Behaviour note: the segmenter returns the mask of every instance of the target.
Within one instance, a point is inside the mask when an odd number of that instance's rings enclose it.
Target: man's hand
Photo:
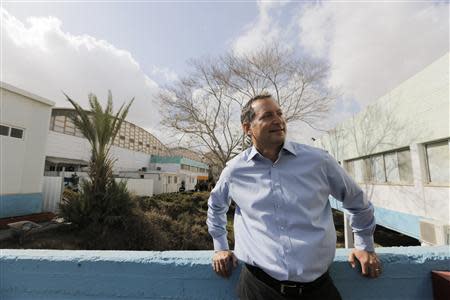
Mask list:
[[[375,278],[380,275],[382,271],[381,267],[381,263],[377,256],[375,252],[370,252],[356,249],[352,249],[349,255],[348,260],[353,269],[356,265],[355,262],[355,258],[360,262],[361,266],[361,270],[363,275],[368,277]]]
[[[232,251],[226,250],[224,251],[219,251],[215,252],[215,253],[212,260],[213,260],[213,270],[219,275],[225,278],[228,278],[232,273],[233,269],[237,267],[238,263],[238,261]]]

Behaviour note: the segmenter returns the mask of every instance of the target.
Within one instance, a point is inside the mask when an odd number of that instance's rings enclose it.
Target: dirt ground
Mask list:
[[[43,249],[84,250],[83,243],[83,237],[76,231],[65,225],[58,226],[60,227],[49,229],[51,230],[26,235],[21,238],[15,237],[0,241],[0,249]],[[419,241],[381,226],[377,226],[374,237],[375,241],[377,247],[408,246],[416,246],[420,245]],[[337,239],[337,248],[344,248],[343,220],[343,216],[341,212],[334,210],[333,215],[336,229]]]

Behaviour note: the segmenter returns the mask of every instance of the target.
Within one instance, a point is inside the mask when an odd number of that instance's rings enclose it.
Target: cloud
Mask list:
[[[240,54],[248,53],[271,43],[277,42],[282,34],[282,30],[279,25],[276,19],[272,17],[272,13],[278,9],[281,9],[288,1],[281,2],[265,1],[258,1],[258,17],[256,21],[246,26],[243,33],[234,40],[232,44],[232,49],[235,53]]]
[[[393,3],[325,3],[306,5],[298,17],[300,45],[312,55],[325,59],[330,63],[331,69],[329,80],[330,86],[339,89],[345,98],[358,102],[361,107],[375,100],[449,51],[449,3],[420,2],[412,3],[401,2]],[[346,103],[351,108],[354,104]]]
[[[166,83],[169,82],[173,82],[179,79],[178,74],[168,68],[164,67],[160,67],[154,66],[152,69],[151,74],[153,79],[157,80],[158,82],[162,82]]]
[[[88,100],[87,95],[91,92],[97,95],[101,101],[106,101],[108,88],[112,91],[114,102],[116,108],[133,97],[135,98],[127,120],[147,129],[159,137],[163,136],[158,129],[160,119],[156,101],[156,96],[160,89],[156,82],[145,74],[139,65],[129,52],[117,48],[106,41],[87,35],[74,35],[63,31],[62,21],[53,17],[38,18],[29,17],[24,24],[1,7],[2,24],[1,28],[2,40],[2,66],[1,73],[3,81],[56,102],[56,107],[66,107],[70,106],[63,96],[62,91],[80,103],[83,107],[87,107]]]
[[[316,126],[323,129],[332,127],[337,123],[347,118],[400,84],[449,51],[449,2],[385,2],[381,3],[369,2],[323,2],[282,5],[271,2],[258,2],[259,15],[233,43],[233,49],[239,53],[253,50],[267,43],[280,43],[293,47],[303,55],[327,62],[330,66],[328,85],[340,96],[329,117]],[[289,125],[291,136],[308,143],[311,136],[318,136],[322,134],[303,124],[297,123]],[[293,45],[292,33],[296,36],[297,45]],[[281,18],[279,11],[283,11]],[[286,10],[294,12],[289,14]]]

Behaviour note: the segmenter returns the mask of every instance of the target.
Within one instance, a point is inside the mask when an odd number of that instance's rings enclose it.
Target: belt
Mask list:
[[[259,268],[248,264],[245,264],[247,268],[255,277],[281,294],[285,296],[293,296],[300,295],[304,292],[314,289],[323,285],[326,281],[330,279],[328,271],[315,280],[311,282],[304,283],[300,282],[288,281],[280,281],[272,277]]]

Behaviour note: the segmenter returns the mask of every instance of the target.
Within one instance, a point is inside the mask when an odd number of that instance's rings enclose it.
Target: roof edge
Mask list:
[[[32,93],[19,88],[5,82],[1,81],[0,82],[0,88],[4,89],[9,91],[23,96],[50,106],[54,106],[55,102],[52,101],[45,98]]]

